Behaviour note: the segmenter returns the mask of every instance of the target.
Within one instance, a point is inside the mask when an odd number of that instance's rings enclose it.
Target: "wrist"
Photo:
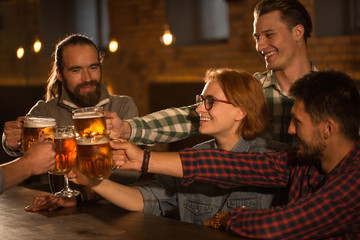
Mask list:
[[[227,228],[227,224],[229,217],[229,212],[227,211],[223,211],[216,213],[210,220],[210,226],[215,229],[226,230]]]
[[[124,139],[129,140],[131,136],[131,130],[132,132],[131,126],[127,121],[123,121],[123,127],[124,131],[122,133],[120,137]]]

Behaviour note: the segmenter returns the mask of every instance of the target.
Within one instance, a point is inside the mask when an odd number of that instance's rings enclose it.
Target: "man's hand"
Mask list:
[[[18,117],[16,121],[9,121],[4,124],[4,131],[7,147],[14,149],[18,149],[20,145],[21,141],[21,134],[25,117],[23,116],[19,117]]]
[[[53,211],[61,207],[72,207],[76,206],[76,199],[75,197],[69,198],[59,198],[51,195],[49,196],[36,196],[33,201],[32,204],[26,207],[25,208],[26,211],[35,212],[43,210]]]
[[[119,139],[117,138],[125,139],[129,139],[131,134],[131,128],[127,121],[122,121],[115,112],[109,112],[105,111],[106,124],[107,126],[108,133],[111,139]]]
[[[229,219],[229,212],[225,211],[221,211],[221,212],[216,213],[213,217],[209,218],[204,221],[204,226],[206,227],[223,230],[226,230],[227,226],[227,222]]]
[[[120,166],[120,169],[134,170],[139,171],[141,170],[141,166],[142,164],[144,151],[131,142],[115,140],[110,142],[110,146],[114,149],[112,150],[113,158],[113,165],[116,166]]]

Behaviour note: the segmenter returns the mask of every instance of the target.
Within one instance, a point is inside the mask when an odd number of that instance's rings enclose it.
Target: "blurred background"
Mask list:
[[[46,81],[49,74],[55,44],[69,34],[80,33],[91,37],[105,54],[103,65],[103,80],[113,94],[122,94],[132,96],[142,115],[168,107],[188,105],[195,102],[195,95],[201,92],[203,85],[203,77],[206,70],[210,68],[224,67],[241,68],[251,73],[265,71],[264,62],[255,50],[255,44],[252,36],[253,10],[256,0],[0,0],[0,91],[1,111],[0,124],[26,114],[30,108],[44,95]],[[312,17],[314,30],[308,42],[308,51],[311,59],[318,69],[337,69],[345,72],[360,81],[360,0],[299,0],[306,6]],[[118,46],[113,53],[109,49],[110,40],[116,40]],[[169,44],[163,34],[171,32],[174,41]],[[1,162],[10,158],[1,150]],[[34,44],[37,40],[41,42],[41,47],[34,48]]]

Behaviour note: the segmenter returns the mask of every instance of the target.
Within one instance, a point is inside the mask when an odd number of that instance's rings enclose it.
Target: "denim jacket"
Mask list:
[[[150,215],[164,216],[171,211],[177,208],[180,216],[180,220],[201,225],[206,219],[211,217],[219,211],[230,211],[239,207],[243,207],[251,209],[260,208],[267,208],[273,205],[276,189],[267,189],[259,187],[245,187],[226,189],[218,187],[209,183],[201,182],[197,182],[185,187],[180,182],[181,179],[162,175],[156,175],[154,179],[150,184],[136,188],[142,193],[144,201],[144,207],[143,212]],[[287,145],[261,138],[257,138],[250,141],[240,139],[231,151],[244,152],[258,152],[262,153],[270,151],[268,149],[281,150],[286,149]],[[215,139],[194,146],[195,149],[199,149],[218,148]]]

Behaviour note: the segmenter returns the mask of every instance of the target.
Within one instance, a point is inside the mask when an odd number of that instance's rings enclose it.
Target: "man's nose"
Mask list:
[[[293,120],[291,120],[288,128],[288,134],[291,135],[295,135],[296,133],[296,129],[294,125]]]
[[[259,52],[263,51],[266,47],[267,46],[267,42],[265,38],[261,37],[260,36],[256,44],[256,48],[258,52]]]
[[[89,71],[88,70],[84,70],[82,76],[82,81],[85,82],[90,82],[91,80],[91,76]]]

